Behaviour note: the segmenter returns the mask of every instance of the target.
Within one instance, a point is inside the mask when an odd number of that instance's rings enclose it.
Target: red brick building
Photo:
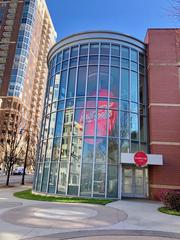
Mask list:
[[[149,166],[149,185],[150,191],[149,193],[151,198],[157,198],[161,192],[168,189],[176,189],[180,190],[180,29],[149,29],[146,36],[148,67],[147,65],[148,77],[148,81],[149,127],[149,132],[150,154],[163,154],[163,166]]]

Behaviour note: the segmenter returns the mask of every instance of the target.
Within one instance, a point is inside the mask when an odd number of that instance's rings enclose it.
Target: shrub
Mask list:
[[[180,191],[165,191],[167,192],[162,192],[162,193],[160,197],[160,198],[166,208],[172,210],[180,211]]]

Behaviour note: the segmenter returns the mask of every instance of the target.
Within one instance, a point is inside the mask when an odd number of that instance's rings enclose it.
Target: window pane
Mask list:
[[[119,91],[120,75],[120,69],[115,67],[111,67],[111,71],[110,82],[110,93],[111,97],[119,97]]]
[[[108,178],[107,185],[108,183],[107,190],[107,197],[113,198],[117,198],[118,196],[118,166],[108,165]]]
[[[118,164],[119,156],[119,152],[118,154],[119,149],[119,145],[118,141],[120,141],[116,138],[109,138],[108,141],[109,141],[108,144],[108,162],[112,164]]]
[[[67,93],[67,97],[74,97],[75,88],[76,74],[76,68],[73,68],[69,70],[69,75],[68,86]]]
[[[61,111],[57,113],[56,121],[55,136],[55,137],[60,136],[61,136],[63,121],[63,112]]]
[[[93,162],[94,144],[94,138],[92,137],[85,137],[84,139],[83,152],[82,157],[83,155],[83,163],[89,163]]]
[[[75,162],[71,162],[70,167],[69,179],[68,190],[68,194],[71,195],[76,195],[76,196],[78,195],[79,181],[80,168],[80,164]]]
[[[121,140],[121,152],[125,153],[129,153],[130,152],[130,148],[129,141],[127,140]]]
[[[125,69],[122,69],[121,74],[121,98],[126,100],[127,99],[128,101],[129,95],[129,71]]]
[[[60,156],[60,138],[54,138],[53,146],[52,155],[52,161],[58,161]]]
[[[61,154],[61,161],[69,161],[70,146],[71,141],[69,140],[71,140],[70,136],[68,137],[63,137],[62,139]]]
[[[138,60],[138,52],[135,50],[131,50],[131,60],[137,62]]]
[[[109,75],[109,67],[101,66],[100,65],[99,81],[99,96],[107,96],[108,89]]]
[[[89,69],[88,76],[87,91],[87,95],[90,96],[96,95],[97,85],[97,77],[98,67],[96,66],[90,66]]]
[[[77,58],[72,58],[70,61],[70,67],[77,66]]]
[[[133,62],[131,62],[131,70],[136,71],[137,73],[138,67],[137,63]]]
[[[122,112],[120,113],[121,123],[121,138],[129,138],[129,123],[128,125],[129,121],[129,113],[127,112]]]
[[[122,58],[129,58],[129,48],[126,47],[122,47],[121,50],[121,54]]]
[[[92,175],[93,165],[91,164],[83,164],[82,167],[81,184],[80,195],[83,196],[91,196],[92,190]]]
[[[138,135],[138,116],[135,114],[131,114],[131,139],[138,140],[139,136]]]
[[[129,60],[125,59],[121,59],[121,64],[122,68],[129,68]]]
[[[60,84],[59,99],[64,99],[65,97],[66,86],[67,78],[67,70],[63,71],[62,70]]]
[[[119,68],[120,64],[120,58],[118,57],[111,57],[111,65],[118,66]]]
[[[86,79],[86,76],[87,68],[85,67],[79,67],[78,73],[77,88],[76,96],[85,96]]]
[[[67,60],[69,57],[69,49],[67,49],[63,51],[63,60]]]
[[[139,144],[140,143],[136,142],[131,141],[131,152],[133,153],[139,151]]]
[[[59,176],[58,189],[58,193],[63,194],[67,193],[66,192],[67,178],[68,167],[68,163],[63,161],[60,162]]]
[[[105,166],[104,164],[95,164],[94,177],[94,191],[93,196],[98,197],[104,197],[105,195],[105,179],[106,175]]]
[[[76,57],[78,54],[78,47],[72,47],[71,50],[71,57]]]
[[[81,45],[80,48],[80,55],[87,55],[88,53],[88,45]]]
[[[46,162],[44,165],[43,172],[42,187],[41,191],[45,193],[47,189],[48,184],[48,180],[49,166],[49,162]]]
[[[142,116],[140,116],[140,135],[142,143],[144,141],[146,141],[146,118]]]
[[[51,162],[51,167],[50,171],[49,182],[48,193],[52,193],[55,194],[55,190],[57,178],[58,168],[58,163],[54,162],[52,164]]]
[[[76,98],[76,107],[84,107],[84,98]]]
[[[85,56],[81,57],[79,59],[79,65],[86,65],[87,63],[87,57]]]
[[[64,136],[71,135],[72,129],[73,114],[73,110],[72,108],[70,109],[66,109],[64,119],[63,134]]]
[[[49,128],[49,136],[48,137],[50,138],[54,136],[55,121],[56,119],[56,113],[52,113],[51,116],[51,118]]]
[[[99,44],[91,44],[90,47],[90,54],[98,54],[99,52]]]
[[[106,109],[98,109],[97,122],[97,136],[101,136],[102,137],[107,135],[107,124],[108,114],[108,110]]]
[[[109,55],[110,47],[110,45],[108,44],[102,43],[101,46],[101,54]]]
[[[117,45],[112,45],[111,48],[111,55],[119,56],[120,54],[120,47]]]
[[[96,65],[98,64],[98,55],[92,55],[94,56],[90,56],[89,59],[89,64],[93,65],[91,64]]]
[[[84,114],[84,110],[78,109],[77,109],[75,111],[74,119],[73,130],[73,134],[77,136],[82,136],[83,132],[83,122]]]
[[[108,65],[109,63],[109,56],[100,56],[100,64],[101,64],[104,65],[102,64]]]
[[[106,138],[101,138],[97,137],[96,140],[95,158],[96,163],[106,162],[107,156],[106,158],[107,146],[107,142]]]
[[[90,136],[94,136],[95,132],[95,128],[96,114],[96,109],[86,109],[85,116],[85,135]]]

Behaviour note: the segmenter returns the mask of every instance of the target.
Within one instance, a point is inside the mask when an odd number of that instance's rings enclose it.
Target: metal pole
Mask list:
[[[25,172],[27,164],[27,160],[29,148],[30,136],[29,132],[28,134],[27,145],[25,158],[24,162],[24,166],[23,171],[22,180],[21,184],[24,185],[25,176]]]

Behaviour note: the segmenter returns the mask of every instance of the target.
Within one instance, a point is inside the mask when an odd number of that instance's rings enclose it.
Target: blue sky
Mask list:
[[[144,39],[147,28],[160,28],[179,27],[179,23],[172,15],[172,0],[102,0],[46,0],[54,25],[58,35],[58,40],[62,38],[71,34],[83,31],[92,30],[109,30],[116,31],[128,34],[133,36],[142,40]]]

